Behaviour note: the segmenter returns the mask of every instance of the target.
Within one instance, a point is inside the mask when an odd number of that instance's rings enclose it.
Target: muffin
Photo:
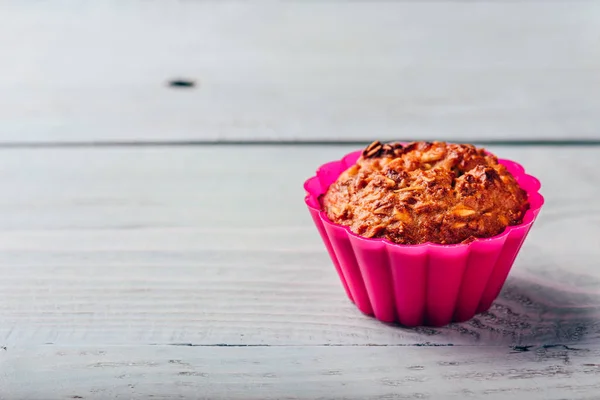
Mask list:
[[[520,224],[528,208],[527,194],[518,184],[513,176],[495,157],[471,145],[421,142],[415,142],[404,146],[400,143],[383,145],[379,142],[374,142],[364,150],[357,163],[342,173],[328,189],[322,199],[322,206],[328,218],[334,223],[347,226],[356,234],[370,238],[384,238],[398,244],[419,244],[429,242],[443,244],[467,243],[477,238],[487,238],[501,233],[507,226]]]
[[[539,192],[540,183],[515,162],[501,159],[471,144],[451,144],[442,142],[382,143],[376,141],[364,149],[348,154],[340,160],[324,164],[303,184],[307,193],[305,201],[348,297],[364,313],[386,322],[397,322],[406,326],[442,326],[454,321],[464,321],[488,309],[499,293],[519,251],[544,202]]]

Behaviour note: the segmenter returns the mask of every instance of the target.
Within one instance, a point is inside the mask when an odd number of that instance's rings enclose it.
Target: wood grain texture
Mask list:
[[[14,400],[99,399],[324,399],[504,399],[525,398],[533,400],[596,399],[600,386],[600,347],[536,347],[521,351],[499,346],[481,348],[457,347],[281,347],[237,348],[154,346],[74,347],[45,346],[23,349],[0,351],[0,398]]]
[[[219,345],[414,345],[418,344],[515,345],[592,344],[600,341],[600,270],[597,265],[600,228],[599,184],[597,173],[600,148],[489,148],[500,156],[521,161],[530,172],[541,179],[547,203],[519,257],[504,292],[490,311],[470,321],[440,329],[407,329],[383,324],[360,314],[346,298],[303,203],[302,183],[320,163],[339,158],[354,147],[227,146],[223,147],[3,150],[0,157],[0,181],[2,185],[0,229],[0,345],[20,348],[47,343],[63,346],[169,344]]]
[[[369,140],[375,131],[378,138],[443,138],[459,140],[506,139],[600,139],[598,120],[600,109],[600,3],[593,1],[359,1],[303,1],[285,2],[193,1],[127,2],[113,0],[79,3],[34,1],[0,2],[0,45],[3,61],[0,66],[0,143],[129,141],[228,140]],[[195,89],[169,88],[166,81],[178,78],[197,80]]]

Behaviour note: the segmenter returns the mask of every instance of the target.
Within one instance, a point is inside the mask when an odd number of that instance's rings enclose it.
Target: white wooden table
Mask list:
[[[527,169],[541,178],[547,203],[518,259],[506,287],[490,312],[469,322],[440,329],[407,329],[385,325],[360,314],[347,300],[304,205],[301,184],[317,165],[355,148],[343,146],[272,146],[158,147],[37,149],[3,150],[0,159],[0,177],[4,190],[0,205],[3,215],[0,227],[0,337],[5,350],[0,352],[0,399],[119,398],[283,398],[439,398],[443,397],[506,398],[525,395],[535,399],[589,398],[600,389],[600,271],[597,263],[600,234],[600,184],[596,170],[600,147],[490,147],[503,157],[522,160]]]
[[[20,0],[0,3],[0,48],[2,52],[0,83],[0,143],[130,141],[319,140],[371,140],[374,134],[382,139],[446,137],[465,140],[498,140],[597,139],[600,108],[600,3],[595,0],[426,0],[343,0],[241,1],[230,0],[144,1],[100,0],[89,2]],[[197,80],[197,90],[166,90],[167,80],[178,78]]]
[[[600,61],[600,5],[593,1],[427,2],[329,2],[102,2],[71,4],[28,2],[0,3],[0,44],[4,52],[0,78],[0,294],[0,399],[447,399],[595,399],[600,397],[600,161],[600,82],[596,76]],[[546,203],[501,294],[489,312],[464,323],[441,328],[409,329],[383,324],[358,312],[348,301],[304,205],[302,184],[318,165],[356,149],[372,139],[442,139],[493,143],[487,148],[502,157],[517,160],[541,180]],[[169,89],[164,82],[180,76],[199,80],[195,88]],[[20,35],[17,46],[7,34]]]

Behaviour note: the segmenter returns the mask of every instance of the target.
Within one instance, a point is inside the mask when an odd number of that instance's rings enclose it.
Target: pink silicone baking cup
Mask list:
[[[530,207],[520,225],[507,227],[501,234],[490,238],[478,239],[467,244],[445,245],[429,243],[414,245],[395,244],[385,239],[364,238],[353,233],[349,228],[331,222],[322,210],[318,199],[344,170],[355,164],[361,154],[360,150],[349,154],[340,160],[327,163],[318,168],[316,175],[305,181],[304,186],[306,193],[305,202],[326,247],[348,297],[361,312],[385,322],[396,322],[406,326],[441,326],[471,319],[475,314],[487,311],[499,294],[520,249],[544,202],[543,196],[538,193],[541,186],[539,180],[527,174],[521,164],[508,160],[499,160],[515,177],[521,187],[527,192]]]

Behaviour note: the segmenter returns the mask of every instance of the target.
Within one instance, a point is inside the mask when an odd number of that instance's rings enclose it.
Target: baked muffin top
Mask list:
[[[520,224],[528,208],[527,194],[495,156],[486,154],[484,150],[469,144],[448,144],[444,142],[414,142],[404,146],[398,143],[383,144],[376,140],[365,149],[355,165],[344,171],[321,198],[321,205],[327,216],[332,222],[349,227],[355,233],[366,238],[385,238],[398,244],[414,244],[429,243],[448,244],[467,243],[477,238],[491,237],[501,233],[507,226]]]

